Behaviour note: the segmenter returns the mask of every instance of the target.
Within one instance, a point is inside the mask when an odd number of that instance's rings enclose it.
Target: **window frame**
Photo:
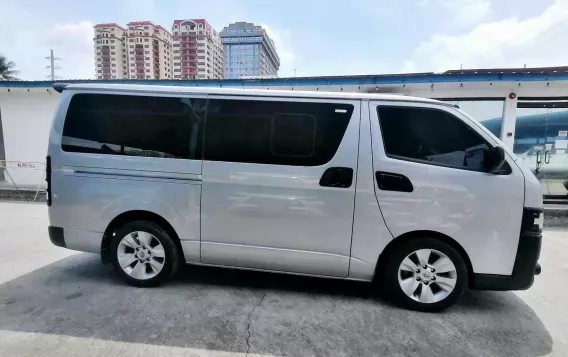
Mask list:
[[[475,135],[479,138],[490,148],[498,146],[498,143],[492,143],[491,137],[486,137],[482,131],[467,118],[465,120],[460,117],[459,111],[453,112],[446,109],[452,105],[448,103],[442,107],[438,105],[427,103],[420,105],[417,103],[399,103],[380,102],[375,104],[374,108],[377,118],[381,136],[383,152],[387,158],[395,160],[410,162],[427,165],[447,168],[492,175],[510,175],[512,172],[511,164],[509,163],[508,154],[505,152],[505,162],[500,171],[495,173],[492,173],[485,170],[481,170],[441,163],[418,159],[387,153],[386,144],[383,127],[379,110],[382,107],[409,109],[418,109],[442,112],[463,124],[467,128]]]

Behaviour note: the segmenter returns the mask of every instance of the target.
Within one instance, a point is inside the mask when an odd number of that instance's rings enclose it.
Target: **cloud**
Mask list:
[[[492,12],[492,5],[491,0],[420,0],[419,5],[423,7],[431,7],[438,8],[443,11],[446,19],[449,20],[451,27],[463,27],[478,23],[489,16]]]
[[[59,24],[54,25],[47,33],[46,38],[46,43],[55,50],[56,56],[62,58],[62,61],[57,61],[56,65],[62,68],[55,73],[63,79],[71,79],[75,78],[86,79],[90,79],[94,78],[94,55],[93,51],[94,25],[91,21],[86,20],[73,23]]]
[[[463,23],[468,24],[475,23],[487,17],[492,11],[492,3],[488,0],[463,0],[461,1],[452,1],[453,6],[457,6],[456,11],[456,16],[455,21],[458,23]]]
[[[411,61],[405,61],[403,64],[403,66],[401,72],[404,73],[414,73],[417,71],[417,67],[415,62]]]
[[[340,76],[373,75],[388,72],[388,67],[376,60],[367,58],[348,56],[337,56],[331,61],[326,61],[311,63],[304,66],[302,65],[298,70],[297,76]]]
[[[0,36],[0,50],[8,59],[14,61],[16,65],[16,69],[20,71],[19,77],[24,80],[47,80],[50,74],[49,61],[46,57],[50,55],[50,49],[54,49],[56,57],[62,57],[63,61],[58,61],[57,66],[62,68],[55,73],[63,78],[94,78],[93,25],[90,21],[61,22],[57,23],[53,21],[54,15],[50,12],[52,7],[42,8],[45,4],[38,2],[31,12],[29,6],[18,1],[3,0],[0,15],[0,33],[10,35]],[[21,19],[26,18],[26,26],[22,26]]]
[[[47,67],[50,61],[44,58],[49,55],[51,49],[55,50],[55,56],[63,58],[56,65],[62,68],[55,73],[63,79],[95,78],[92,22],[115,22],[122,25],[135,20],[150,20],[169,29],[174,19],[185,18],[207,18],[218,29],[233,19],[247,18],[247,15],[242,13],[240,3],[235,0],[213,0],[193,4],[183,0],[168,0],[167,7],[159,0],[121,0],[113,2],[106,0],[99,3],[78,1],[72,2],[72,6],[64,5],[63,1],[55,7],[44,1],[2,0],[2,9],[0,13],[0,33],[5,35],[0,37],[0,53],[16,63],[16,69],[20,71],[19,77],[24,80],[44,80],[48,78],[50,71]],[[23,27],[22,19],[26,19]]]
[[[437,34],[422,42],[415,51],[414,60],[422,70],[430,70],[441,71],[460,68],[461,64],[465,68],[509,67],[526,65],[537,66],[559,65],[564,62],[568,51],[558,43],[558,38],[564,38],[568,30],[568,0],[557,0],[539,15],[527,19],[511,18],[500,21],[490,22],[480,24],[467,33],[461,35]]]
[[[292,31],[288,28],[280,29],[276,27],[265,24],[261,24],[268,34],[269,37],[273,40],[279,56],[281,64],[278,73],[278,77],[290,77],[294,76],[295,63],[297,58],[292,48]]]

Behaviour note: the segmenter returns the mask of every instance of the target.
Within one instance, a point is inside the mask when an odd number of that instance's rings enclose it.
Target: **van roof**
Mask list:
[[[447,103],[432,99],[399,95],[349,92],[302,91],[292,90],[273,90],[251,89],[229,88],[203,87],[192,87],[149,85],[119,84],[96,84],[91,83],[79,84],[75,84],[55,83],[54,88],[59,92],[65,90],[82,91],[117,91],[146,93],[150,92],[157,93],[188,94],[207,94],[237,96],[254,96],[277,97],[316,98],[339,99],[387,100],[394,101],[404,101],[415,102],[432,103],[455,106]]]

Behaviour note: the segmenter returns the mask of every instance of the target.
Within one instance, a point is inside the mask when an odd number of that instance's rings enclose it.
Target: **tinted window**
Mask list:
[[[386,153],[391,157],[421,161],[441,165],[479,171],[485,171],[483,164],[485,151],[489,147],[483,138],[459,119],[444,111],[424,108],[396,107],[379,107],[378,112]]]
[[[77,94],[72,97],[65,121],[62,140],[62,147],[64,151],[106,154],[184,159],[201,159],[201,134],[202,120],[205,109],[205,100],[200,99],[94,94]]]
[[[314,150],[316,127],[316,118],[310,115],[300,114],[290,114],[278,113],[273,116],[271,139],[271,150],[274,155],[283,156],[299,156],[308,157],[314,154]]]
[[[204,160],[218,161],[305,166],[313,166],[325,164],[335,155],[346,129],[353,111],[353,106],[346,104],[289,102],[236,100],[209,100],[208,107],[205,134]]]

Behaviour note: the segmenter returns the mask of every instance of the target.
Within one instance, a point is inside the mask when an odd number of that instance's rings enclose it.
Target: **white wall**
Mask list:
[[[5,152],[7,161],[28,162],[35,162],[44,163],[47,151],[49,133],[53,115],[57,106],[59,94],[51,89],[48,93],[47,88],[42,88],[42,90],[36,89],[28,91],[24,89],[11,89],[9,93],[5,88],[0,91],[0,109],[1,113]],[[34,188],[40,183],[44,185],[42,181],[43,167],[35,170],[31,168],[18,168],[16,163],[8,164],[9,173],[20,187]]]
[[[37,88],[19,88],[0,88],[0,102],[6,159],[10,161],[33,162],[45,162],[49,132],[53,115],[58,103],[59,94],[49,87]],[[343,86],[333,85],[288,87],[290,86],[262,87],[258,88],[271,90],[282,89],[356,92],[373,93],[393,93],[434,98],[500,97],[504,99],[511,93],[515,93],[519,97],[568,97],[568,81],[534,81],[532,82],[471,82],[459,83],[459,82],[381,85],[355,85]],[[41,181],[43,172],[39,170],[17,168],[9,170],[19,186],[36,187]],[[508,138],[503,138],[506,145],[512,147],[514,132],[516,100],[507,100],[507,109],[503,126],[505,131],[512,132],[513,136]]]

